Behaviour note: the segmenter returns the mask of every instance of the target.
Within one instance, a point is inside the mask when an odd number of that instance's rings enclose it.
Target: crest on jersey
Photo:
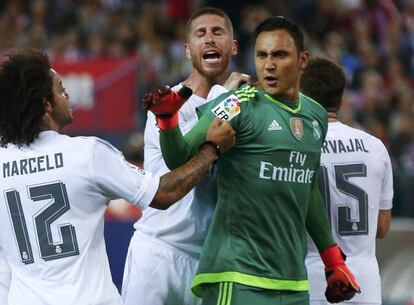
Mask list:
[[[291,118],[290,119],[290,126],[293,134],[296,138],[297,140],[301,140],[303,137],[304,132],[303,127],[303,122],[302,118],[297,117],[293,117]]]
[[[229,121],[239,114],[240,112],[240,102],[237,97],[233,94],[227,97],[220,103],[211,110],[215,115],[216,116],[222,119]]]
[[[316,141],[317,139],[317,141],[321,139],[321,132],[319,127],[319,123],[315,120],[312,121],[313,131],[313,135],[315,139]]]
[[[145,175],[146,174],[145,170],[139,167],[135,166],[134,166],[138,171],[140,174]]]

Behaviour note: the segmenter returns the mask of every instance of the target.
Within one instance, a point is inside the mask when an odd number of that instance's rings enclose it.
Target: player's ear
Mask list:
[[[45,110],[46,113],[48,113],[52,112],[52,104],[45,98],[43,98],[43,103]]]
[[[309,56],[310,56],[308,51],[303,51],[305,52],[301,52],[299,56],[300,56],[299,61],[300,59],[300,70],[302,73],[308,64],[309,60]]]
[[[232,43],[232,53],[230,53],[234,56],[238,54],[238,47],[239,45],[237,40],[233,40]]]
[[[191,50],[190,52],[189,44],[187,43],[185,43],[185,55],[187,59],[191,59]]]

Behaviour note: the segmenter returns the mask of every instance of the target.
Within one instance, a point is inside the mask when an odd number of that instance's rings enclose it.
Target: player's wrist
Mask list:
[[[179,119],[178,114],[178,112],[176,112],[171,115],[163,115],[161,116],[157,115],[156,117],[156,121],[159,128],[163,131],[167,131],[172,129],[178,126]]]
[[[343,253],[337,244],[335,244],[320,252],[320,256],[325,266],[326,267],[330,267],[338,265],[344,264],[345,255]]]
[[[203,148],[208,148],[215,153],[215,157],[214,161],[217,161],[219,158],[221,154],[221,150],[219,145],[212,141],[208,140],[204,142],[199,146],[199,148],[200,152]]]

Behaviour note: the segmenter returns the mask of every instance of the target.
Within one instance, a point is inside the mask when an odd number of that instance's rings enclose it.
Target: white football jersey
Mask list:
[[[206,174],[196,187],[178,202],[166,210],[163,211],[149,208],[143,212],[143,216],[136,222],[134,226],[136,230],[135,234],[141,234],[157,239],[157,242],[163,243],[178,249],[194,258],[198,259],[201,252],[202,245],[206,236],[213,212],[217,197],[216,180],[212,175]],[[154,115],[149,111],[145,129],[144,140],[145,144],[144,149],[144,168],[156,174],[161,175],[170,171],[164,161],[160,147],[159,138],[159,132]],[[206,99],[200,97],[193,94],[189,99],[182,107],[179,112],[179,126],[184,135],[198,122],[195,108],[207,102]],[[171,88],[176,91],[180,89],[182,85],[181,84]]]
[[[7,304],[7,299],[9,290],[10,282],[10,276],[11,272],[8,264],[6,260],[5,259],[2,249],[0,245],[0,304]]]
[[[381,303],[381,291],[379,270],[377,260],[375,255],[376,237],[379,210],[388,210],[392,208],[393,188],[393,182],[391,162],[386,148],[380,140],[363,131],[352,128],[339,122],[331,122],[329,126],[325,142],[322,148],[320,180],[321,192],[326,202],[334,238],[340,247],[347,256],[346,263],[354,274],[361,287],[362,293],[355,296],[351,302],[360,302]],[[325,300],[324,292],[326,288],[326,282],[323,269],[323,264],[314,243],[309,239],[309,248],[306,262],[311,289],[309,298],[314,301]]]
[[[112,282],[104,241],[104,212],[110,199],[123,198],[143,209],[149,205],[158,189],[159,179],[125,161],[121,153],[107,142],[94,137],[69,137],[53,131],[45,131],[29,146],[18,147],[13,145],[0,149],[0,163],[2,176],[0,182],[0,222],[2,226],[0,233],[0,243],[12,272],[9,295],[9,305],[71,305],[75,304],[90,305],[108,305],[121,304],[121,299],[116,288]]]

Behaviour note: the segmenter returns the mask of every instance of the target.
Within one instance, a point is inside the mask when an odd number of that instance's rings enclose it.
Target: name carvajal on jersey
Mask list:
[[[362,152],[369,153],[369,152],[366,148],[362,139],[352,138],[345,141],[343,143],[343,141],[339,139],[331,140],[326,140],[323,144],[322,149],[322,153],[343,153],[358,152]]]
[[[215,115],[215,116],[225,120],[228,121],[232,120],[235,117],[239,114],[240,114],[240,102],[236,95],[233,94],[227,97],[220,103],[211,110]]]
[[[53,155],[43,155],[41,156],[5,162],[2,164],[3,174],[3,178],[5,178],[20,175],[31,174],[55,169],[60,168],[64,166],[62,153],[56,153]]]

